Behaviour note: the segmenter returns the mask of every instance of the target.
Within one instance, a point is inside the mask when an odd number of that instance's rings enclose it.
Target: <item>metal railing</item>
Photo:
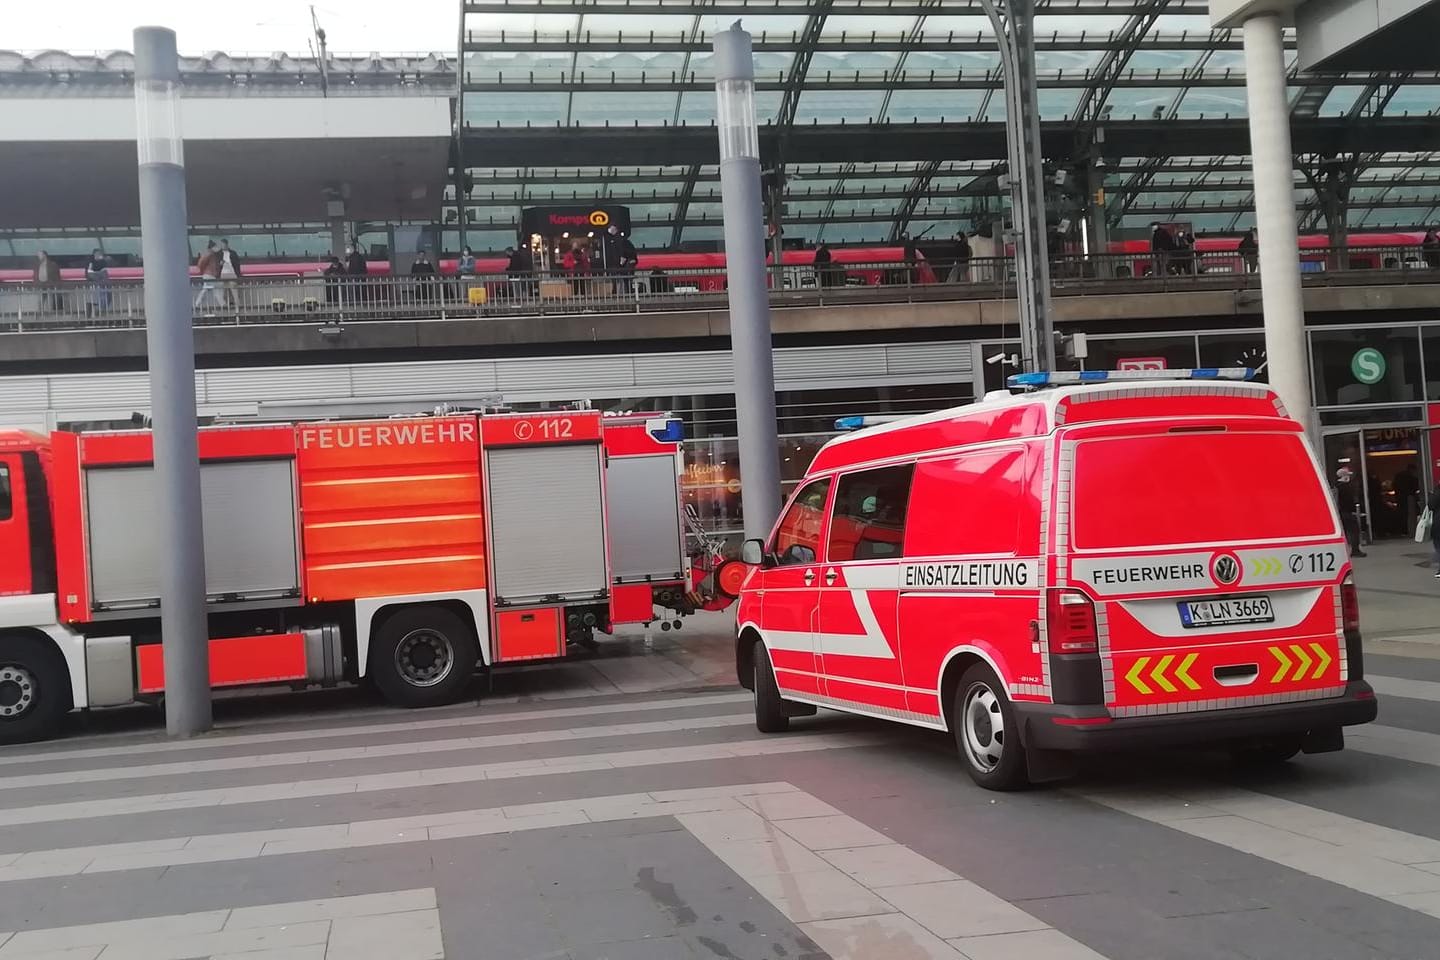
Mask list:
[[[451,275],[428,277],[280,276],[191,281],[195,325],[340,324],[383,320],[504,318],[725,309],[725,270],[710,268],[644,271],[631,274],[534,274],[463,277]],[[1012,258],[974,258],[961,263],[834,263],[827,268],[789,265],[770,271],[771,303],[778,307],[1004,299],[1015,296]],[[1054,296],[1258,289],[1257,261],[1235,253],[1206,253],[1193,256],[1137,253],[1055,257],[1050,263]],[[0,283],[0,333],[144,327],[143,281],[121,280],[104,282]],[[1347,269],[1336,269],[1340,251],[1305,250],[1301,257],[1306,285],[1440,283],[1440,265],[1430,265],[1418,249],[1345,250]]]

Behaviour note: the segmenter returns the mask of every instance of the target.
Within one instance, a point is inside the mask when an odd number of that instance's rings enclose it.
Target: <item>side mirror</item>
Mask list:
[[[751,539],[743,542],[741,549],[741,562],[751,566],[763,566],[765,558],[764,542],[758,539]]]

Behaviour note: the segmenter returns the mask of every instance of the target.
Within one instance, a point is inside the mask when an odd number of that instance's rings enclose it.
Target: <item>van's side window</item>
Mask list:
[[[852,473],[841,477],[837,489],[829,531],[827,562],[898,558],[901,554],[914,465],[902,465]]]
[[[12,491],[10,482],[9,467],[5,465],[0,465],[0,521],[9,520],[13,515]]]
[[[915,466],[914,502],[927,504],[926,522],[912,525],[905,538],[906,557],[962,555],[1015,555],[1019,522],[1029,494],[1026,488],[1024,450],[1016,448],[977,451],[920,463]]]
[[[826,478],[809,483],[790,505],[777,529],[773,551],[780,565],[794,565],[815,563],[817,559],[823,518],[831,480]]]

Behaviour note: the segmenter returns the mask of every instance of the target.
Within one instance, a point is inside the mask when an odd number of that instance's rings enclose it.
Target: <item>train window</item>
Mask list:
[[[13,508],[12,491],[10,477],[10,469],[8,465],[0,464],[0,521],[9,520],[13,515]]]

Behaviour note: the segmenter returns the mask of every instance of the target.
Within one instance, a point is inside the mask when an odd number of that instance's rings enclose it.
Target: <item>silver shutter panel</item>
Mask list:
[[[511,603],[547,599],[592,599],[608,590],[599,445],[579,445],[522,447],[490,450],[487,454],[487,478],[495,598]]]
[[[616,581],[639,581],[649,577],[659,579],[680,578],[684,568],[681,552],[680,517],[677,490],[676,462],[673,455],[611,458],[607,466],[606,485],[612,573]]]
[[[292,460],[204,462],[201,475],[207,594],[211,597],[289,596],[298,590],[296,523]],[[157,515],[164,505],[156,504],[153,469],[147,466],[92,468],[85,471],[92,596],[96,606],[132,605],[156,602],[159,592]]]

